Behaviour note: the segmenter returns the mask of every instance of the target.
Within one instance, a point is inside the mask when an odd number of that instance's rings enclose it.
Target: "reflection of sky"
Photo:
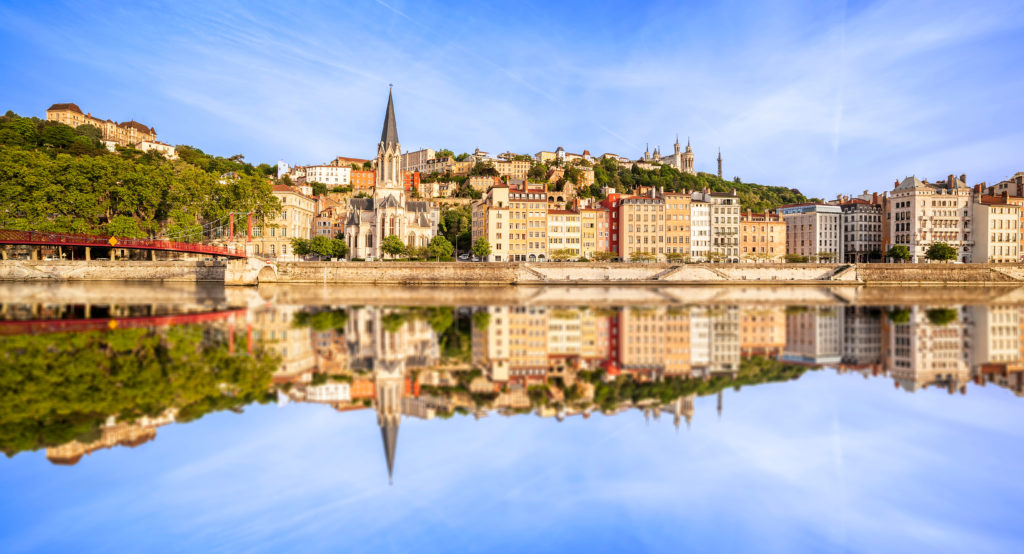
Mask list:
[[[6,551],[364,550],[371,551],[553,550],[626,551],[646,550],[905,551],[1019,551],[1024,534],[1017,517],[1024,507],[1024,488],[1015,471],[1022,452],[1024,401],[997,387],[972,387],[966,397],[931,389],[912,394],[892,389],[892,381],[818,371],[795,382],[726,391],[723,419],[716,421],[714,397],[698,398],[692,429],[674,430],[669,413],[647,425],[639,412],[558,421],[528,416],[423,421],[404,418],[399,435],[394,485],[389,487],[374,412],[339,413],[317,405],[258,406],[241,415],[218,412],[193,423],[161,427],[156,440],[134,449],[120,448],[95,452],[73,468],[52,466],[39,451],[0,461],[0,535]]]

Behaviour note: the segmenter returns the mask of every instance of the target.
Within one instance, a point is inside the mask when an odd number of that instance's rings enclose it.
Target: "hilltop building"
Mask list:
[[[108,119],[104,120],[87,113],[83,113],[75,103],[56,103],[46,110],[46,119],[74,127],[89,124],[99,128],[102,133],[102,140],[112,142],[125,147],[134,147],[141,142],[147,142],[157,144],[157,135],[154,129],[133,120],[119,123]]]

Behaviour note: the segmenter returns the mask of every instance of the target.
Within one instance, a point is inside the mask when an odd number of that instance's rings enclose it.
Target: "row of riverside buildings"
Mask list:
[[[558,252],[560,258],[591,259],[599,252],[609,252],[611,257],[623,260],[759,262],[782,262],[789,253],[807,261],[855,263],[882,262],[891,246],[906,245],[913,262],[924,262],[927,249],[934,243],[945,243],[957,250],[957,261],[965,263],[1020,263],[1024,254],[1024,171],[990,187],[983,183],[968,187],[965,175],[932,182],[912,176],[896,182],[892,191],[839,197],[829,202],[782,205],[772,213],[753,213],[742,210],[735,190],[728,192],[669,192],[641,187],[634,196],[609,192],[603,200],[589,204],[574,203],[566,208],[542,185],[515,178],[491,187],[482,199],[473,204],[473,239],[485,238],[492,249],[487,261],[546,261]]]
[[[381,259],[383,238],[394,234],[409,246],[424,247],[437,235],[440,218],[439,199],[449,195],[435,179],[421,180],[421,174],[462,174],[483,197],[471,203],[473,242],[485,238],[491,249],[484,262],[532,262],[605,258],[618,260],[781,263],[788,258],[816,262],[857,263],[883,261],[891,246],[906,245],[912,262],[923,262],[930,245],[943,242],[957,250],[956,262],[1019,263],[1024,255],[1024,171],[989,187],[985,182],[969,186],[965,174],[931,182],[912,176],[896,182],[892,190],[853,196],[840,195],[833,201],[783,205],[770,212],[743,211],[737,191],[668,191],[640,186],[630,195],[607,189],[602,200],[578,197],[569,189],[552,191],[551,181],[569,166],[579,167],[583,186],[593,181],[592,163],[608,157],[646,167],[669,165],[693,174],[693,152],[688,141],[684,151],[677,138],[673,154],[648,153],[636,161],[608,153],[598,157],[557,150],[529,156],[506,153],[494,158],[479,149],[460,162],[427,149],[403,154],[398,139],[393,99],[390,93],[376,159],[338,157],[327,165],[289,167],[279,162],[279,176],[290,175],[292,185],[279,183],[272,189],[284,208],[278,219],[254,230],[249,254],[289,259],[291,238],[345,237],[351,259]],[[347,197],[313,196],[311,184],[317,182],[331,187],[350,186]],[[527,174],[535,162],[549,164],[548,183],[533,182]],[[470,168],[480,162],[492,164],[498,171],[498,176],[467,175]]]

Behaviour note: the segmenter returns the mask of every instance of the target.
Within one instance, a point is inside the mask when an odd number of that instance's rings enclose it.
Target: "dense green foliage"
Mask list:
[[[693,175],[681,172],[669,166],[662,166],[655,170],[645,170],[634,165],[630,167],[621,167],[613,159],[605,159],[594,166],[595,185],[599,187],[609,186],[615,188],[618,192],[631,193],[639,186],[646,186],[663,188],[665,192],[700,191],[706,188],[713,192],[728,192],[735,188],[740,199],[742,209],[757,212],[773,209],[783,204],[806,202],[808,199],[796,189],[743,182],[737,178],[731,181],[720,179],[715,175],[704,173]]]
[[[312,239],[292,238],[291,242],[293,253],[298,256],[304,256],[312,254],[324,257],[331,257],[340,258],[345,256],[348,251],[348,244],[342,239],[318,235]]]
[[[935,261],[952,261],[957,259],[957,249],[949,244],[942,242],[937,242],[930,245],[926,251],[925,256],[927,259]]]
[[[491,254],[491,248],[488,240],[483,237],[479,237],[473,244],[472,251],[474,255],[481,259],[483,259]]]
[[[21,451],[62,444],[81,436],[94,436],[109,415],[127,421],[142,416],[158,416],[169,408],[178,408],[178,422],[194,420],[209,412],[237,408],[253,402],[266,400],[272,374],[280,360],[274,355],[260,351],[252,355],[243,353],[230,354],[226,341],[210,340],[206,326],[186,325],[157,330],[137,329],[0,337],[0,399],[0,449],[9,456]]]
[[[902,261],[904,262],[910,260],[911,255],[909,249],[906,245],[894,245],[887,251],[886,256],[896,261]]]
[[[381,250],[392,257],[394,257],[405,252],[406,246],[397,235],[388,235],[381,241]]]
[[[230,158],[213,157],[189,146],[177,146],[179,160],[168,160],[156,153],[121,148],[111,153],[95,138],[97,129],[86,125],[76,128],[32,118],[23,118],[9,112],[0,121],[0,194],[5,200],[0,209],[0,228],[117,235],[131,237],[162,236],[179,240],[200,240],[203,230],[226,223],[228,212],[255,212],[255,221],[259,222],[281,209],[266,179],[275,169],[265,164],[255,167],[241,161],[241,155]]]
[[[443,235],[438,235],[432,238],[427,248],[429,258],[440,261],[441,260],[448,261],[452,256],[454,251],[454,247]]]
[[[632,194],[640,187],[656,187],[668,192],[701,191],[706,188],[713,192],[728,192],[735,188],[741,201],[742,209],[757,212],[773,209],[781,205],[809,201],[806,197],[796,189],[742,182],[739,178],[729,181],[720,179],[715,175],[704,173],[693,175],[681,172],[672,167],[664,165],[652,170],[644,169],[634,164],[623,165],[610,158],[599,161],[593,166],[594,182],[590,187],[577,188],[578,195],[585,198],[590,197],[601,198],[603,187],[610,187],[619,193]],[[550,168],[544,164],[537,163],[532,166],[528,174],[531,181],[545,181]],[[565,167],[564,180],[579,185],[582,181],[582,168],[571,164]]]
[[[472,235],[472,208],[467,205],[456,205],[442,204],[438,229],[438,233],[443,236],[451,243],[456,246],[456,250],[465,250],[471,247]]]

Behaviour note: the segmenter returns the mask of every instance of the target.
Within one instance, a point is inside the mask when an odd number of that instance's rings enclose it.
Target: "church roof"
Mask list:
[[[351,198],[349,201],[351,207],[355,210],[373,210],[374,203],[372,198]]]
[[[381,141],[385,146],[399,142],[396,123],[392,94],[389,89],[389,95],[385,118],[381,137]]]
[[[393,195],[389,195],[382,201],[381,201],[378,207],[385,208],[396,208],[401,207]]]
[[[430,203],[426,201],[409,201],[406,205],[406,210],[412,212],[425,212],[429,211]]]

